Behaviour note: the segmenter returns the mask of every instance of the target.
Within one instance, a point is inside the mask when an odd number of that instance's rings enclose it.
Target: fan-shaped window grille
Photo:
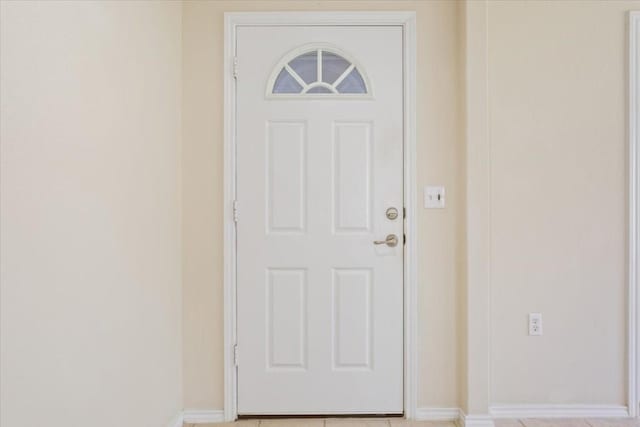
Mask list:
[[[332,48],[315,47],[302,50],[298,49],[294,55],[287,55],[277,68],[275,78],[272,75],[270,91],[271,95],[339,95],[343,94],[364,95],[369,93],[368,85],[363,74],[353,61],[346,58],[344,54]]]

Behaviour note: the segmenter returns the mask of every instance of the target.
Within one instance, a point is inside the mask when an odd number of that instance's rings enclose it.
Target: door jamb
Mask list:
[[[640,11],[630,11],[629,16],[629,57],[628,61],[629,71],[628,91],[629,113],[629,184],[628,263],[628,334],[627,341],[628,363],[628,398],[627,407],[630,417],[639,417],[640,381],[640,313],[638,312],[640,304],[640,292],[638,280],[638,267],[640,260],[639,234],[640,228],[640,178],[639,174],[640,160],[640,123],[638,119],[640,112],[640,47],[638,43],[640,39]]]
[[[403,28],[403,117],[404,181],[403,188],[406,213],[404,232],[406,237],[404,264],[404,413],[406,418],[413,419],[416,412],[418,371],[417,366],[417,290],[418,286],[417,267],[417,188],[415,159],[416,158],[416,16],[415,11],[385,11],[377,12],[225,12],[224,22],[224,243],[224,417],[227,422],[237,419],[237,368],[235,362],[236,322],[236,175],[235,141],[236,111],[235,75],[236,29],[240,26],[317,26],[321,25],[352,26],[364,25],[373,26],[399,26]]]

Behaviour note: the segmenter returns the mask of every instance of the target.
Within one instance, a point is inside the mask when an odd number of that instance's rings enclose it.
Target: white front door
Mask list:
[[[398,414],[403,412],[403,36],[401,26],[320,26],[306,27],[242,26],[237,29],[237,235],[238,414],[243,415],[276,414]]]

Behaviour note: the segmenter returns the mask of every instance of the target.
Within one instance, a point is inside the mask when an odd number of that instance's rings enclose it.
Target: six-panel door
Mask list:
[[[398,27],[266,27],[239,27],[237,33],[237,177],[238,221],[237,228],[238,414],[296,414],[403,413],[403,202],[402,29]],[[394,234],[400,242],[396,247],[373,243]],[[401,214],[390,220],[385,211],[392,206]]]

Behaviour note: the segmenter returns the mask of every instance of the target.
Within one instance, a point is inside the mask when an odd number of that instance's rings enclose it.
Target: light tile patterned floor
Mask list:
[[[510,420],[495,420],[496,427],[640,427],[640,420],[636,419],[618,419],[614,418],[606,419],[586,419],[569,418],[565,419],[532,419]]]
[[[409,421],[399,418],[382,419],[346,418],[329,418],[327,419],[277,419],[255,420],[242,420],[232,423],[204,424],[185,424],[185,427],[456,427],[455,422],[419,421]],[[640,420],[636,419],[524,419],[520,420],[512,419],[500,419],[495,421],[496,427],[640,427]]]
[[[299,419],[277,419],[255,420],[242,420],[231,423],[205,424],[185,424],[185,427],[286,427],[456,427],[456,424],[452,422],[426,422],[408,421],[401,418],[393,418],[389,419],[379,418],[368,419],[364,418],[338,418],[316,419],[303,418]]]

